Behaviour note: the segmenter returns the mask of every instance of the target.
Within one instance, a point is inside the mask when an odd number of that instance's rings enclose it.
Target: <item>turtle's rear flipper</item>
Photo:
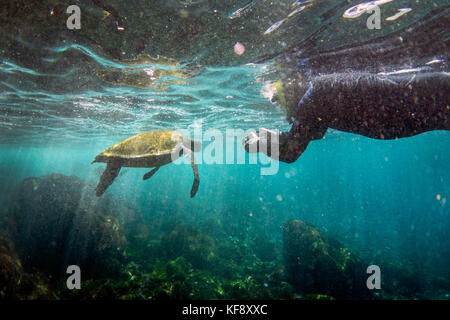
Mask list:
[[[112,183],[119,173],[121,166],[114,165],[110,163],[107,163],[107,166],[105,170],[100,178],[99,182],[96,188],[96,194],[98,197],[101,196]]]
[[[184,152],[185,156],[189,158],[191,162],[191,164],[193,171],[194,177],[194,181],[191,189],[191,193],[190,194],[191,198],[194,197],[198,190],[199,186],[199,178],[198,167],[195,160],[194,154],[189,150],[186,150],[185,148]]]
[[[146,173],[143,177],[143,180],[146,180],[152,177],[160,167],[156,167],[154,168],[150,171]]]

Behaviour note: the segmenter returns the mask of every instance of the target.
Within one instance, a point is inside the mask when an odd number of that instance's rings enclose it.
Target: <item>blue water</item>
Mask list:
[[[243,243],[252,241],[259,235],[264,235],[276,244],[281,262],[282,224],[289,219],[299,219],[311,224],[324,234],[337,240],[357,254],[369,265],[390,263],[407,266],[450,284],[450,131],[436,131],[393,141],[382,141],[329,129],[324,139],[311,142],[306,152],[293,164],[278,163],[275,175],[261,175],[261,168],[267,167],[267,157],[252,165],[246,155],[246,164],[199,164],[200,188],[194,199],[189,197],[193,171],[189,165],[170,164],[161,168],[149,181],[142,181],[142,176],[148,169],[125,168],[104,194],[123,206],[139,212],[150,227],[153,219],[182,222],[198,227],[210,219],[220,223],[226,236],[236,238]],[[99,48],[73,43],[63,43],[41,46],[24,41],[17,35],[15,39],[33,56],[24,63],[22,59],[0,54],[0,213],[7,211],[10,196],[23,179],[55,173],[76,177],[96,184],[105,166],[99,163],[91,164],[96,155],[111,145],[140,132],[158,129],[217,129],[224,133],[226,129],[257,129],[261,127],[284,130],[289,128],[283,110],[262,96],[261,91],[266,80],[270,78],[270,61],[254,65],[251,60],[226,66],[204,63],[194,72],[189,64],[182,62],[177,67],[155,63],[133,66],[114,60]],[[131,72],[166,69],[167,74],[146,88],[131,85],[115,84],[101,79],[95,72],[109,70]],[[410,1],[395,1],[395,8],[409,5],[414,7],[407,24],[420,18],[428,11],[449,4],[444,1],[425,1],[420,6]],[[430,289],[427,298],[443,299],[450,288],[444,285]],[[338,38],[327,28],[322,39],[332,44]],[[332,16],[348,27],[351,21],[341,21],[342,9]],[[352,28],[342,28],[341,40],[345,42]],[[207,52],[191,52],[192,58],[206,56]],[[280,28],[282,34],[294,29],[288,25]],[[244,152],[239,140],[236,144],[237,152]],[[200,15],[203,9],[195,7],[195,14]],[[270,20],[262,29],[267,29],[275,19]],[[241,8],[245,3],[237,3],[234,8]],[[203,141],[204,150],[211,141]],[[297,41],[286,38],[288,45]],[[231,151],[224,148],[223,157]],[[396,298],[395,292],[386,298]],[[307,19],[315,19],[311,12]]]

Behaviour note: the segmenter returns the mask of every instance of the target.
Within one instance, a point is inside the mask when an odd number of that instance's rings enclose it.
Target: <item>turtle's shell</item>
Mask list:
[[[95,162],[104,162],[110,159],[136,159],[169,154],[174,151],[177,146],[182,142],[183,137],[179,132],[170,130],[170,131],[155,130],[157,131],[151,131],[143,132],[128,138],[108,148],[97,156]]]

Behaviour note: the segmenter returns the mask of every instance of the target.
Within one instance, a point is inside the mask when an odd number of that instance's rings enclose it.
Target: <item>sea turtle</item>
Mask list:
[[[92,163],[103,162],[108,164],[100,179],[96,189],[96,195],[100,197],[112,183],[117,176],[122,167],[149,168],[154,168],[143,176],[143,180],[149,179],[160,167],[176,160],[183,154],[190,160],[194,175],[194,180],[191,191],[191,198],[195,195],[199,186],[199,178],[198,169],[193,152],[201,151],[201,143],[182,136],[179,132],[170,130],[166,131],[160,130],[143,132],[128,138],[108,148],[98,155]]]

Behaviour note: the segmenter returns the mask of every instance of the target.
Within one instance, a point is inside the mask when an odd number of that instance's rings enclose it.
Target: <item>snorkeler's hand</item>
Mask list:
[[[243,140],[243,144],[246,151],[250,153],[254,153],[261,152],[276,160],[288,163],[295,162],[305,150],[310,140],[299,136],[293,135],[289,132],[276,132],[262,128],[257,131],[252,133]]]
[[[261,127],[258,131],[251,132],[249,136],[245,137],[243,141],[243,145],[245,150],[250,153],[254,153],[261,152],[276,160],[279,160],[279,138],[280,134],[277,132],[269,130]]]

